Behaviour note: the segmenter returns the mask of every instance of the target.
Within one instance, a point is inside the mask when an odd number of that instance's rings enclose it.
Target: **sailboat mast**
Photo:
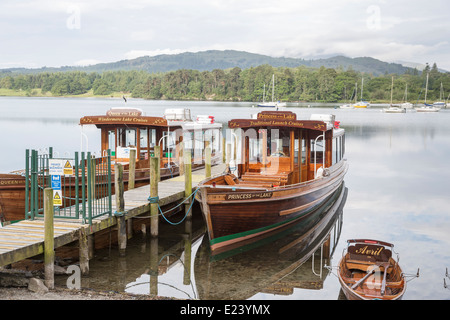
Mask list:
[[[394,80],[392,76],[391,92],[391,99],[390,104],[392,108],[393,94],[393,84]]]
[[[407,102],[407,85],[406,83],[405,92],[405,102]]]
[[[265,101],[265,84],[264,82],[263,89],[263,104]]]
[[[274,75],[273,73],[272,82],[272,102],[274,102]]]
[[[363,99],[363,77],[362,79],[361,92],[361,102]]]
[[[426,84],[425,99],[425,105],[427,101],[427,95],[428,85],[429,73],[427,73]]]

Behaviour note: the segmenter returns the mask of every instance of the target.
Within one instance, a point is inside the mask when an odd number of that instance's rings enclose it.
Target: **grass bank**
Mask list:
[[[89,90],[89,91],[83,94],[75,95],[63,95],[65,96],[53,95],[50,91],[43,93],[40,88],[28,90],[16,90],[12,89],[0,88],[0,96],[6,96],[29,97],[81,97],[79,98],[89,97],[108,98],[106,97],[120,98],[124,95],[128,97],[131,93],[118,92],[114,92],[110,94],[106,95],[94,95],[93,90]]]

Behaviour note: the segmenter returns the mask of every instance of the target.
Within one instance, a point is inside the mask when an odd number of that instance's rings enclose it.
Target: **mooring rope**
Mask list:
[[[191,210],[193,205],[195,201],[195,196],[199,189],[197,189],[193,192],[181,202],[176,206],[164,212],[162,212],[161,208],[159,205],[159,198],[158,196],[154,197],[149,197],[148,200],[151,203],[149,204],[153,204],[157,203],[158,205],[158,209],[160,213],[157,215],[161,215],[168,223],[173,225],[177,225],[183,222],[184,221]],[[173,210],[174,210],[180,206],[184,203],[190,198],[193,197],[193,200],[192,200],[188,210],[186,211],[185,215],[181,221],[175,223],[168,220],[164,215]],[[150,218],[153,216],[145,216],[143,217],[133,217],[136,218]]]

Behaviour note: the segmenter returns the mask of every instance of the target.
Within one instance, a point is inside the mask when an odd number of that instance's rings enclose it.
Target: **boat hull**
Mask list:
[[[301,220],[313,214],[315,209],[333,196],[343,183],[343,179],[348,167],[344,159],[337,168],[327,176],[303,183],[281,188],[269,188],[265,190],[239,190],[239,188],[225,190],[219,187],[215,188],[206,187],[200,184],[200,192],[199,199],[201,203],[202,211],[207,225],[211,251],[216,252],[227,250],[231,247],[242,245],[254,240],[263,238],[294,223],[301,223]]]
[[[338,275],[339,281],[341,285],[342,290],[347,300],[401,300],[406,290],[406,281],[403,281],[404,283],[402,290],[397,294],[393,294],[381,295],[380,290],[375,288],[373,295],[364,295],[359,293],[351,288],[345,281],[340,273]],[[397,271],[402,274],[402,271],[399,266]]]
[[[425,106],[427,107],[418,107],[414,109],[418,112],[439,112],[440,110],[440,109],[435,107],[429,106],[431,107]]]
[[[383,112],[388,113],[406,113],[406,108],[395,107],[391,107],[389,108],[385,108],[384,107]]]

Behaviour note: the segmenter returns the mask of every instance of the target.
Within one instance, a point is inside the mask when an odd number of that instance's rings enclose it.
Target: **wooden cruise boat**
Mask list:
[[[206,223],[212,252],[218,252],[271,234],[303,219],[314,213],[315,209],[332,196],[341,186],[348,167],[344,154],[344,129],[338,128],[333,115],[312,115],[310,120],[297,120],[296,114],[288,111],[262,111],[253,119],[239,119],[229,121],[228,126],[232,129],[239,142],[241,153],[236,175],[230,172],[199,182],[197,195]]]
[[[189,109],[166,109],[163,117],[145,116],[141,109],[114,108],[107,111],[106,115],[92,116],[86,116],[80,119],[80,125],[94,125],[101,130],[101,147],[102,153],[109,149],[112,154],[112,161],[124,163],[124,178],[127,182],[126,173],[128,169],[130,150],[136,150],[136,184],[142,183],[149,184],[149,158],[155,155],[155,146],[160,146],[160,179],[168,178],[179,175],[179,169],[181,149],[181,142],[184,142],[184,150],[190,150],[192,157],[192,170],[204,169],[205,163],[205,157],[204,150],[208,144],[212,150],[212,164],[216,164],[222,161],[221,124],[214,121],[214,117],[199,116],[193,121]]]
[[[347,299],[352,300],[397,300],[401,299],[406,289],[406,282],[405,277],[397,261],[392,258],[392,254],[393,244],[381,241],[366,239],[360,239],[356,240],[348,240],[348,245],[347,249],[339,263],[338,277],[343,291]]]
[[[207,143],[212,148],[211,164],[216,164],[222,161],[221,124],[215,122],[212,116],[197,118],[193,121],[189,109],[166,109],[164,115],[159,117],[153,116],[145,116],[141,109],[127,108],[111,108],[105,115],[91,116],[86,116],[80,119],[80,126],[94,125],[101,130],[101,153],[106,155],[107,149],[111,150],[112,162],[121,162],[124,166],[124,179],[125,189],[127,189],[128,179],[130,150],[136,150],[136,162],[135,183],[136,187],[149,184],[149,158],[154,155],[155,146],[160,146],[161,157],[160,172],[161,179],[168,178],[179,175],[180,151],[180,143],[184,142],[184,150],[191,150],[192,158],[192,170],[197,170],[204,167],[204,150]],[[0,174],[0,222],[8,221],[21,220],[25,218],[25,178],[24,169],[12,173]]]

